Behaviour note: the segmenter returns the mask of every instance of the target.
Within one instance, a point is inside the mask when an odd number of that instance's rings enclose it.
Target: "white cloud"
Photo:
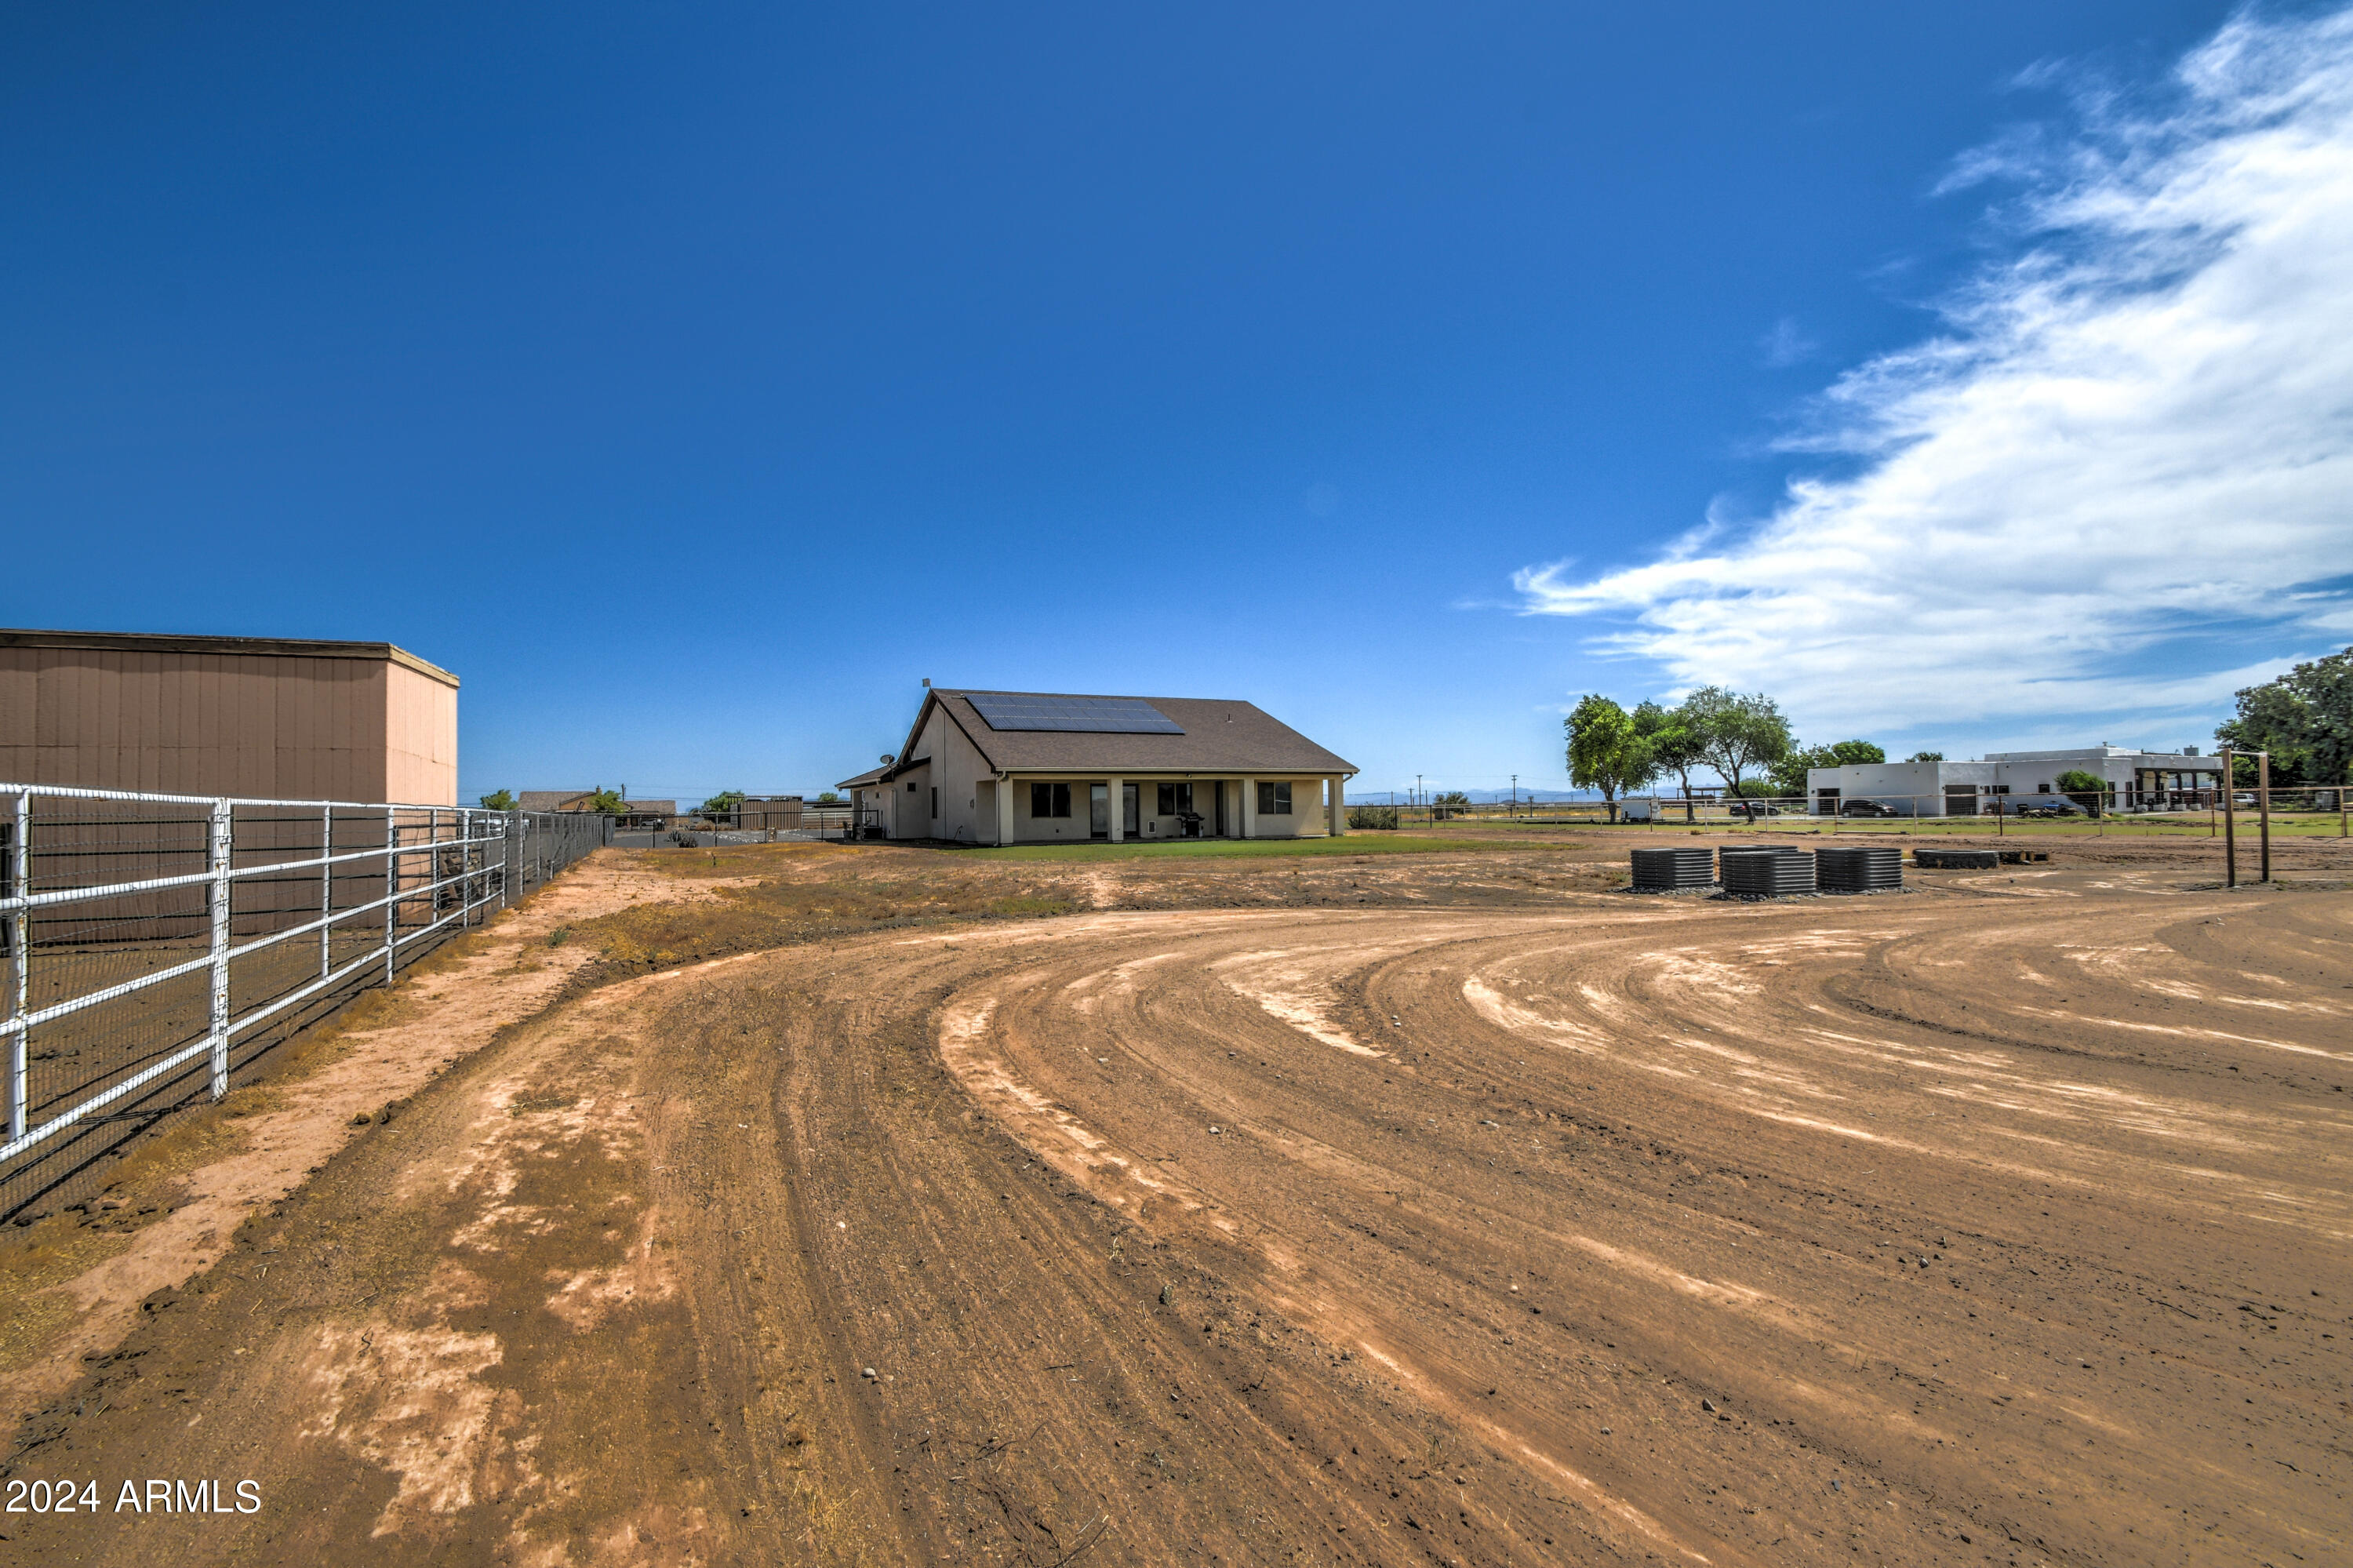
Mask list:
[[[1785,367],[1799,363],[1813,355],[1820,345],[1804,335],[1793,319],[1786,316],[1778,321],[1773,328],[1758,342],[1764,363],[1771,367]]]
[[[1947,186],[2020,178],[2027,194],[2004,213],[2021,243],[1947,302],[1943,334],[1851,370],[1822,397],[1819,428],[1789,448],[1855,459],[1845,474],[1797,479],[1769,518],[1733,534],[1714,520],[1651,563],[1587,577],[1565,564],[1525,568],[1514,578],[1525,612],[1616,619],[1601,647],[1653,660],[1679,684],[1715,682],[1775,692],[1809,732],[2075,715],[2119,721],[2208,711],[2284,660],[2245,664],[2250,631],[2285,652],[2327,645],[2353,619],[2353,10],[2290,22],[2240,17],[2181,61],[2154,108],[2087,94],[2074,132],[2018,134],[1960,159]],[[2202,638],[2233,652],[2184,662],[2179,641]]]

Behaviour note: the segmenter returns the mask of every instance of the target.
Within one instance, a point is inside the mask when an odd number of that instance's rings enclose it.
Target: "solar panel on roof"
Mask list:
[[[967,694],[966,699],[993,730],[1086,732],[1129,734],[1185,734],[1184,730],[1147,702],[1138,698],[1070,697],[995,694]]]

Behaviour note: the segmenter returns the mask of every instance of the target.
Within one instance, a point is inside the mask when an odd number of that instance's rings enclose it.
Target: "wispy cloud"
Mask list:
[[[1514,577],[1525,612],[1611,619],[1604,648],[1656,661],[1674,683],[1724,682],[1774,690],[1808,726],[1852,727],[2060,715],[2150,715],[2209,709],[2271,665],[2246,663],[2251,631],[2284,650],[2325,643],[2353,620],[2353,8],[2304,20],[2234,19],[2140,98],[2087,86],[2072,128],[2016,133],[1957,161],[1947,188],[2014,182],[2021,194],[1993,210],[2016,242],[1946,302],[1940,334],[1846,373],[1820,398],[1815,428],[1784,446],[1848,459],[1843,474],[1798,478],[1769,517],[1729,535],[1716,520],[1649,564],[1588,577],[1563,566],[1525,567]],[[2220,651],[2203,662],[2181,652],[2202,639]]]
[[[1784,367],[1797,364],[1810,357],[1817,351],[1819,344],[1804,335],[1793,319],[1784,316],[1759,342],[1765,365],[1774,367]]]

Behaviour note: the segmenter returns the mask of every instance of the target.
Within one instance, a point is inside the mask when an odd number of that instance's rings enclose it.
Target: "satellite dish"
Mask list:
[[[880,760],[886,767],[895,762],[895,756],[892,754],[881,754]]]

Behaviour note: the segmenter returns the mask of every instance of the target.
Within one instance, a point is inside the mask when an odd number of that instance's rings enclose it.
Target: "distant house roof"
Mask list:
[[[891,765],[885,765],[847,779],[839,781],[835,788],[844,789],[868,786],[883,781],[892,770]]]
[[[908,749],[917,743],[934,705],[945,712],[996,772],[1068,772],[1355,775],[1352,764],[1244,700],[1002,692],[932,688],[909,734]],[[1111,726],[1132,723],[1139,727],[1028,727],[1033,725]],[[1002,723],[1022,726],[999,728],[987,715],[993,709]],[[893,771],[885,768],[863,779],[880,779]],[[1148,730],[1141,727],[1155,718],[1164,721]]]
[[[518,793],[518,808],[526,811],[568,811],[580,812],[593,810],[594,790],[524,790]],[[677,814],[675,800],[629,800],[622,802],[628,814],[670,816]]]

